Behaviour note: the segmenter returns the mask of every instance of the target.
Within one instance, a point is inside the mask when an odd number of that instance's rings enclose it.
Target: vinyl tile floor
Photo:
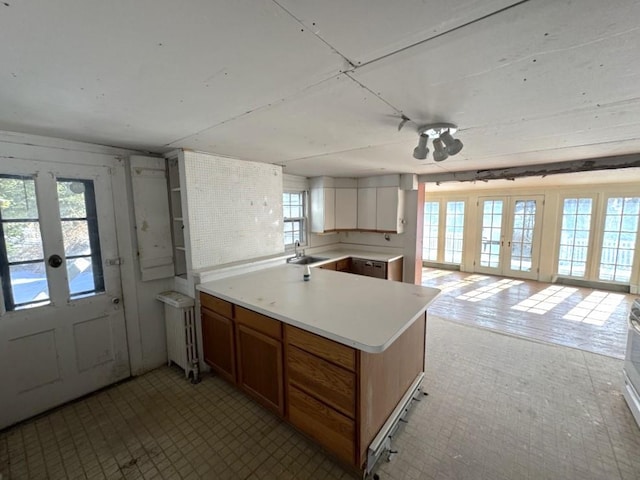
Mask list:
[[[621,395],[622,361],[610,357],[524,339],[447,321],[431,315],[428,322],[425,390],[430,394],[417,403],[393,439],[391,447],[399,452],[376,468],[381,480],[402,479],[474,480],[559,479],[593,480],[640,479],[640,433]],[[164,367],[104,390],[0,433],[0,475],[5,479],[339,479],[352,477],[306,438],[217,377],[204,373],[201,384],[191,385],[177,368]]]

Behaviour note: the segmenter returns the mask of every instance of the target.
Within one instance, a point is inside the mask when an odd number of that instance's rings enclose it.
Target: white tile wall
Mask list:
[[[187,151],[185,155],[185,181],[187,189],[192,262],[193,270],[275,254],[283,252],[282,203],[283,180],[282,167],[274,165],[240,160]]]

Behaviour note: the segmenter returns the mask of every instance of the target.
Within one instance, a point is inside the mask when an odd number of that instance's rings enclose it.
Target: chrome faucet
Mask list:
[[[303,256],[304,256],[305,252],[303,248],[302,252],[299,252],[298,249],[300,246],[300,242],[298,241],[297,240],[294,244],[294,248],[295,258],[299,258]]]

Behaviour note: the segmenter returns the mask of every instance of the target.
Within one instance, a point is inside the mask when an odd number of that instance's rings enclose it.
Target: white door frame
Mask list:
[[[497,196],[479,196],[478,201],[478,234],[476,239],[477,251],[474,271],[488,274],[536,280],[539,276],[540,251],[542,240],[542,228],[544,201],[544,195],[499,195]],[[515,204],[521,200],[536,200],[536,206],[533,242],[531,256],[531,271],[511,270],[512,237],[514,224]],[[499,263],[497,267],[482,266],[481,261],[483,250],[483,210],[485,201],[502,201],[501,237],[492,241],[498,241],[500,250],[499,257]],[[491,239],[489,239],[489,248],[491,248]]]

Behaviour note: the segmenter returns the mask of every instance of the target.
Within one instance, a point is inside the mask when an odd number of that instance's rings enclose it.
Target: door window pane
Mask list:
[[[62,230],[66,256],[86,255],[90,255],[91,251],[88,223],[86,220],[78,221],[70,220],[62,221]]]
[[[516,200],[514,207],[513,227],[511,243],[511,270],[527,272],[531,271],[532,267],[532,254],[533,246],[536,209],[536,200]]]
[[[26,261],[39,260],[44,258],[40,226],[37,221],[22,222],[16,221],[4,223],[3,227],[5,236],[6,251],[9,264]]]
[[[46,273],[46,269],[44,261],[41,262],[15,265],[10,265],[10,274],[14,309],[43,305],[49,303],[49,291]]]
[[[562,225],[559,249],[557,270],[559,275],[564,275],[576,277],[584,277],[586,273],[587,256],[589,243],[589,235],[591,223],[592,205],[592,198],[566,198],[564,201]]]
[[[438,239],[439,217],[439,211],[440,203],[437,201],[426,201],[424,207],[423,232],[423,260],[436,262],[438,259]]]
[[[57,190],[66,262],[69,292],[71,299],[93,295],[104,292],[104,281],[95,198],[93,180],[59,179],[57,183]]]
[[[503,202],[502,200],[485,200],[483,204],[482,231],[480,264],[484,267],[497,268],[499,267],[500,254]]]
[[[42,240],[39,221],[34,178],[29,176],[20,176],[0,175],[0,223],[2,235],[0,243],[0,268],[5,310],[10,311],[21,308],[49,303],[49,291],[44,261]]]
[[[629,283],[631,276],[631,272],[634,256],[637,234],[638,217],[640,213],[640,197],[620,197],[616,198],[609,198],[607,202],[605,222],[605,230],[603,234],[603,240],[599,273],[599,279],[602,280]]]
[[[461,263],[463,243],[464,225],[464,201],[448,201],[446,208],[445,243],[444,250],[444,258],[445,262],[460,264]]]
[[[66,260],[67,275],[68,273],[70,294],[72,298],[76,298],[80,296],[88,296],[96,293],[96,286],[92,262],[89,258],[85,257],[70,259]]]

